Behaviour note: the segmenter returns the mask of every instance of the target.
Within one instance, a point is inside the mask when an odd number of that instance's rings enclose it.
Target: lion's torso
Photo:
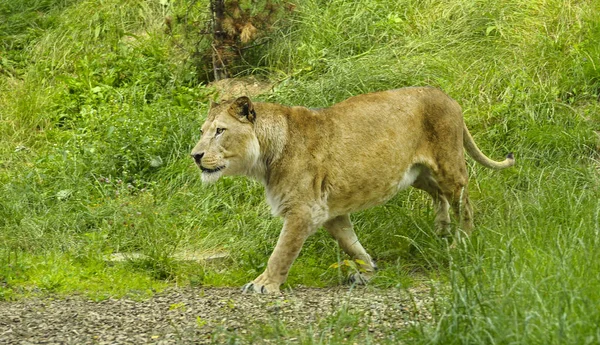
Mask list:
[[[284,107],[271,104],[256,103],[256,111],[260,119],[261,111],[286,117],[286,144],[278,160],[272,167],[265,181],[268,199],[275,214],[280,214],[297,205],[306,204],[318,209],[323,218],[329,218],[367,208],[387,201],[399,191],[411,185],[423,167],[436,169],[433,157],[438,141],[448,142],[447,134],[451,136],[450,140],[456,144],[462,157],[462,136],[459,137],[463,124],[459,106],[442,92],[432,88],[405,88],[356,96],[328,108],[316,110],[299,107]],[[452,133],[437,133],[435,126],[443,123],[446,128],[449,124],[457,129]]]

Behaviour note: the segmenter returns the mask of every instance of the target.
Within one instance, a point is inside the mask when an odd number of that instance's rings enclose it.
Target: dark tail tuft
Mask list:
[[[513,152],[511,152],[507,155],[507,159],[513,160],[514,159],[514,155]]]

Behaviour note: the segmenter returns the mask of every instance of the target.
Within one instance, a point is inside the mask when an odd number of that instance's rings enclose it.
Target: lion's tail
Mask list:
[[[500,162],[492,160],[485,155],[477,146],[466,125],[463,125],[463,144],[466,150],[471,157],[476,161],[486,167],[494,169],[502,169],[510,167],[514,165],[515,161],[514,156],[512,152],[507,155],[506,159]]]

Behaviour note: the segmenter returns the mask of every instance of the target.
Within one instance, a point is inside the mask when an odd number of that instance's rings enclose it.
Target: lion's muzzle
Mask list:
[[[206,168],[201,165],[199,165],[200,168],[202,172],[210,173],[214,173],[219,171],[225,168],[225,166],[220,166],[213,169]]]
[[[202,158],[204,155],[203,151],[202,153],[192,153],[192,156],[195,161],[197,165],[201,166],[201,162]]]
[[[217,161],[213,156],[206,158],[204,152],[200,153],[192,153],[191,155],[195,162],[202,172],[210,174],[218,172],[224,169],[226,165],[218,166]],[[202,161],[204,157],[204,162]]]

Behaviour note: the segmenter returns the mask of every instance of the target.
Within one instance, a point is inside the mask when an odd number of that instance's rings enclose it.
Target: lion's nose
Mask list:
[[[192,156],[197,164],[200,164],[201,162],[201,160],[204,155],[204,153],[193,153]]]

